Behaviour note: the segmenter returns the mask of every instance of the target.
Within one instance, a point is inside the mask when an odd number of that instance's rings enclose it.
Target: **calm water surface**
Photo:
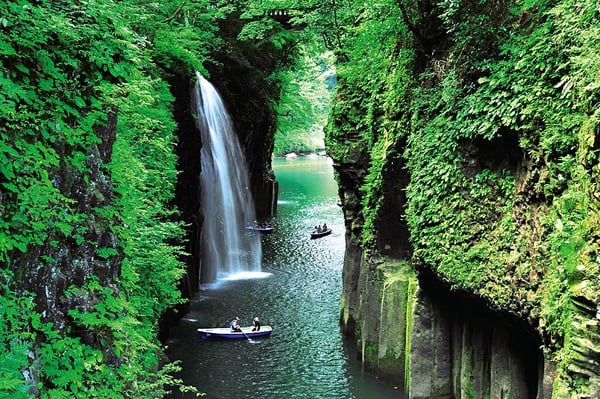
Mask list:
[[[342,211],[337,205],[337,190],[330,161],[325,158],[299,160],[275,160],[273,165],[280,187],[278,214],[272,221],[277,230],[273,235],[263,235],[263,274],[258,278],[225,281],[203,286],[191,305],[191,311],[171,333],[168,353],[171,359],[181,359],[183,371],[179,376],[186,384],[196,386],[208,399],[251,398],[300,399],[367,399],[402,398],[399,392],[363,375],[351,349],[343,343],[339,328],[339,317],[341,290],[341,277],[345,243]],[[196,331],[199,327],[227,327],[230,320],[237,315],[241,318],[242,325],[249,325],[253,316],[258,316],[263,324],[273,326],[271,337],[250,340],[201,340]],[[308,234],[314,226],[325,222],[334,229],[332,235],[311,241]],[[176,392],[170,398],[190,398],[194,396]]]

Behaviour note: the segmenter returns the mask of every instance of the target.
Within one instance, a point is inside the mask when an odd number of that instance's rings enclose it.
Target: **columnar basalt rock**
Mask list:
[[[409,251],[391,252],[404,254],[404,259],[394,260],[381,254],[383,248],[373,249],[361,242],[361,193],[353,188],[363,180],[357,164],[343,157],[344,162],[335,162],[346,221],[347,237],[341,312],[340,318],[344,334],[356,343],[363,369],[404,390],[410,399],[479,397],[502,398],[545,398],[551,395],[554,368],[544,358],[540,349],[541,339],[528,323],[512,314],[495,310],[475,295],[453,291],[428,268],[421,268],[417,274],[410,264]],[[388,198],[397,198],[392,192],[402,188],[398,185],[384,193]],[[386,236],[394,236],[393,231],[387,231]],[[386,225],[382,216],[381,225]]]

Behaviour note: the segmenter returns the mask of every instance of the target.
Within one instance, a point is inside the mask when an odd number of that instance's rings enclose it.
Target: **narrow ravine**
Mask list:
[[[280,184],[280,198],[277,217],[272,221],[277,230],[273,235],[263,235],[263,265],[264,278],[222,281],[202,286],[198,296],[192,299],[191,310],[171,332],[168,353],[172,360],[181,360],[183,371],[180,376],[187,384],[195,386],[209,398],[218,399],[230,396],[245,397],[291,398],[356,399],[401,398],[399,391],[384,386],[363,374],[354,354],[343,342],[339,326],[339,316],[341,292],[341,274],[345,245],[343,220],[341,210],[337,204],[337,190],[330,162],[327,158],[321,157],[315,160],[274,161],[274,169]],[[270,337],[251,341],[201,340],[195,329],[201,326],[226,326],[235,315],[240,316],[243,325],[248,325],[254,316],[259,316],[264,324],[272,325],[274,332]],[[314,226],[325,222],[334,229],[332,235],[311,241],[308,234]],[[170,398],[188,398],[178,392]]]

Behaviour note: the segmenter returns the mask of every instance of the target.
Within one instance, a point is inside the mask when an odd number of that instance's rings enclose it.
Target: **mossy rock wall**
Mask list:
[[[448,292],[438,292],[433,296],[422,288],[417,292],[411,343],[410,372],[413,377],[409,386],[410,398],[543,398],[551,392],[551,388],[540,383],[544,368],[542,353],[535,347],[539,342],[529,329],[518,325],[516,321],[499,314],[492,313]]]
[[[344,209],[352,268],[344,278],[344,319],[355,323],[345,327],[349,337],[356,335],[358,347],[368,354],[365,369],[377,372],[375,327],[380,325],[371,312],[386,303],[381,294],[385,286],[374,263],[406,262],[418,278],[421,295],[412,322],[410,382],[405,387],[417,397],[416,378],[430,378],[432,383],[423,384],[422,395],[478,396],[555,397],[592,398],[600,395],[600,328],[598,323],[600,266],[600,197],[599,193],[600,89],[597,70],[600,38],[597,1],[558,2],[491,2],[447,1],[362,3],[352,10],[356,26],[344,37],[336,95],[326,133],[327,151],[334,159]],[[485,325],[469,319],[458,306],[439,311],[434,300],[430,310],[424,298],[434,298],[441,286],[449,304],[481,308],[493,315]],[[508,340],[520,337],[527,345],[501,356],[500,349],[506,333],[495,320],[518,326],[518,334],[509,331]],[[416,354],[421,347],[440,362],[447,352],[454,366],[450,371],[420,363]],[[492,374],[506,386],[495,393],[488,382]],[[505,366],[525,372],[525,381],[504,372]],[[419,345],[420,340],[440,342],[438,347]],[[529,352],[531,363],[519,356]],[[449,386],[442,374],[452,375]],[[389,316],[380,308],[380,320]],[[449,300],[460,294],[462,301]],[[357,263],[359,252],[366,255]],[[405,311],[397,310],[399,320]]]
[[[370,256],[363,256],[355,296],[356,306],[349,306],[347,291],[343,302],[342,323],[346,331],[353,322],[357,327],[352,330],[357,344],[358,355],[365,371],[405,391],[410,398],[420,399],[439,398],[551,398],[555,373],[555,365],[545,360],[539,348],[540,342],[534,331],[520,320],[509,315],[490,311],[485,305],[464,294],[454,293],[435,282],[418,280],[405,263],[377,260]]]
[[[343,329],[353,334],[358,346],[360,359],[365,371],[391,382],[394,386],[403,387],[406,381],[410,338],[410,330],[416,280],[413,274],[402,268],[403,265],[395,263],[374,262],[367,253],[361,259],[360,265],[369,262],[369,268],[356,269],[366,271],[359,274],[355,289],[345,290],[341,316]]]

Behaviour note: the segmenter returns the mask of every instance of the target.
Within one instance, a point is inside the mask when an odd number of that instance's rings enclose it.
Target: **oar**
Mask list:
[[[241,328],[240,329],[240,330],[245,337],[246,337],[249,342],[254,342],[246,333],[245,334]]]

